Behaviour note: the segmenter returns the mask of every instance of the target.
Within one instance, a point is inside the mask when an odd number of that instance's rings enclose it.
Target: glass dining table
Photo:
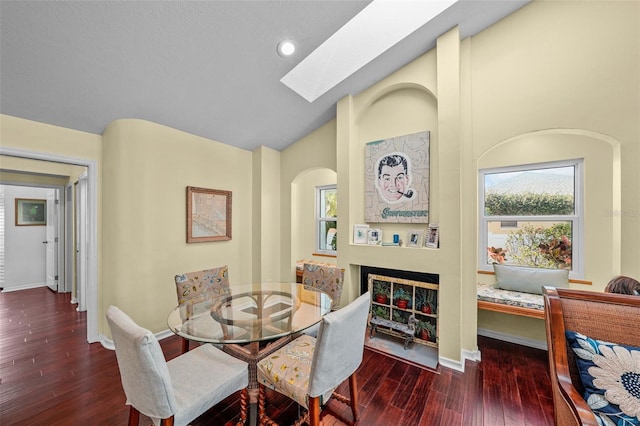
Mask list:
[[[257,424],[257,409],[259,389],[257,378],[257,363],[266,356],[283,346],[304,330],[320,322],[323,316],[330,312],[332,300],[327,294],[314,290],[305,289],[302,284],[278,282],[263,282],[243,285],[233,285],[227,288],[214,290],[201,297],[193,299],[173,309],[168,316],[168,327],[176,334],[189,340],[220,345],[225,352],[248,363],[249,424],[253,425]]]

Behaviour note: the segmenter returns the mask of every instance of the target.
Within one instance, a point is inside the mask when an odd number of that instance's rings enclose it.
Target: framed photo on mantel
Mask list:
[[[187,243],[231,240],[232,231],[231,222],[232,192],[228,191],[187,186]]]

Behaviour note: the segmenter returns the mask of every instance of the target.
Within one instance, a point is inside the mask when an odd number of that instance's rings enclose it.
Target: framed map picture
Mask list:
[[[200,188],[187,186],[187,243],[231,240],[231,220],[232,192],[228,191]]]
[[[365,147],[365,221],[372,223],[429,223],[429,131],[416,133],[367,143]]]

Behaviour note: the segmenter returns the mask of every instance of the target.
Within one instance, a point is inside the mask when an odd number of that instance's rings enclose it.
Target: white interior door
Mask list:
[[[87,311],[87,280],[88,276],[87,261],[87,177],[84,173],[79,179],[76,189],[76,259],[76,284],[78,304],[77,311]]]
[[[65,194],[64,219],[65,223],[64,228],[64,280],[59,280],[59,291],[66,292],[71,292],[73,288],[73,282],[74,270],[73,272],[75,246],[73,238],[74,234],[73,220],[74,216],[73,211],[73,186],[70,184],[65,187]]]
[[[57,292],[58,288],[57,278],[57,268],[58,264],[57,257],[58,250],[57,245],[58,244],[57,231],[58,217],[57,190],[52,189],[47,192],[47,201],[46,214],[47,218],[46,231],[46,239],[43,243],[46,245],[46,282],[48,287],[52,290]]]

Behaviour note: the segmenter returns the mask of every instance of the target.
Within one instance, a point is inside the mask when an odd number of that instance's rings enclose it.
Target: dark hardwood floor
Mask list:
[[[47,287],[0,294],[0,424],[4,426],[23,425],[127,425],[128,413],[114,352],[103,348],[100,343],[86,344],[86,314],[76,312],[68,294],[54,294]],[[360,425],[444,425],[553,425],[553,412],[546,352],[487,338],[478,338],[483,362],[467,362],[465,374],[442,367],[437,373],[404,363],[366,349],[363,362],[357,373],[361,411]],[[239,400],[236,393],[193,422],[192,426],[211,425],[231,425],[238,418]],[[268,414],[282,425],[290,425],[297,415],[297,406],[285,397],[268,391]],[[333,399],[323,414],[323,425],[344,425],[351,417],[349,409]],[[180,341],[176,336],[160,341],[168,360],[180,353]],[[140,424],[145,426],[152,423],[142,415]]]

